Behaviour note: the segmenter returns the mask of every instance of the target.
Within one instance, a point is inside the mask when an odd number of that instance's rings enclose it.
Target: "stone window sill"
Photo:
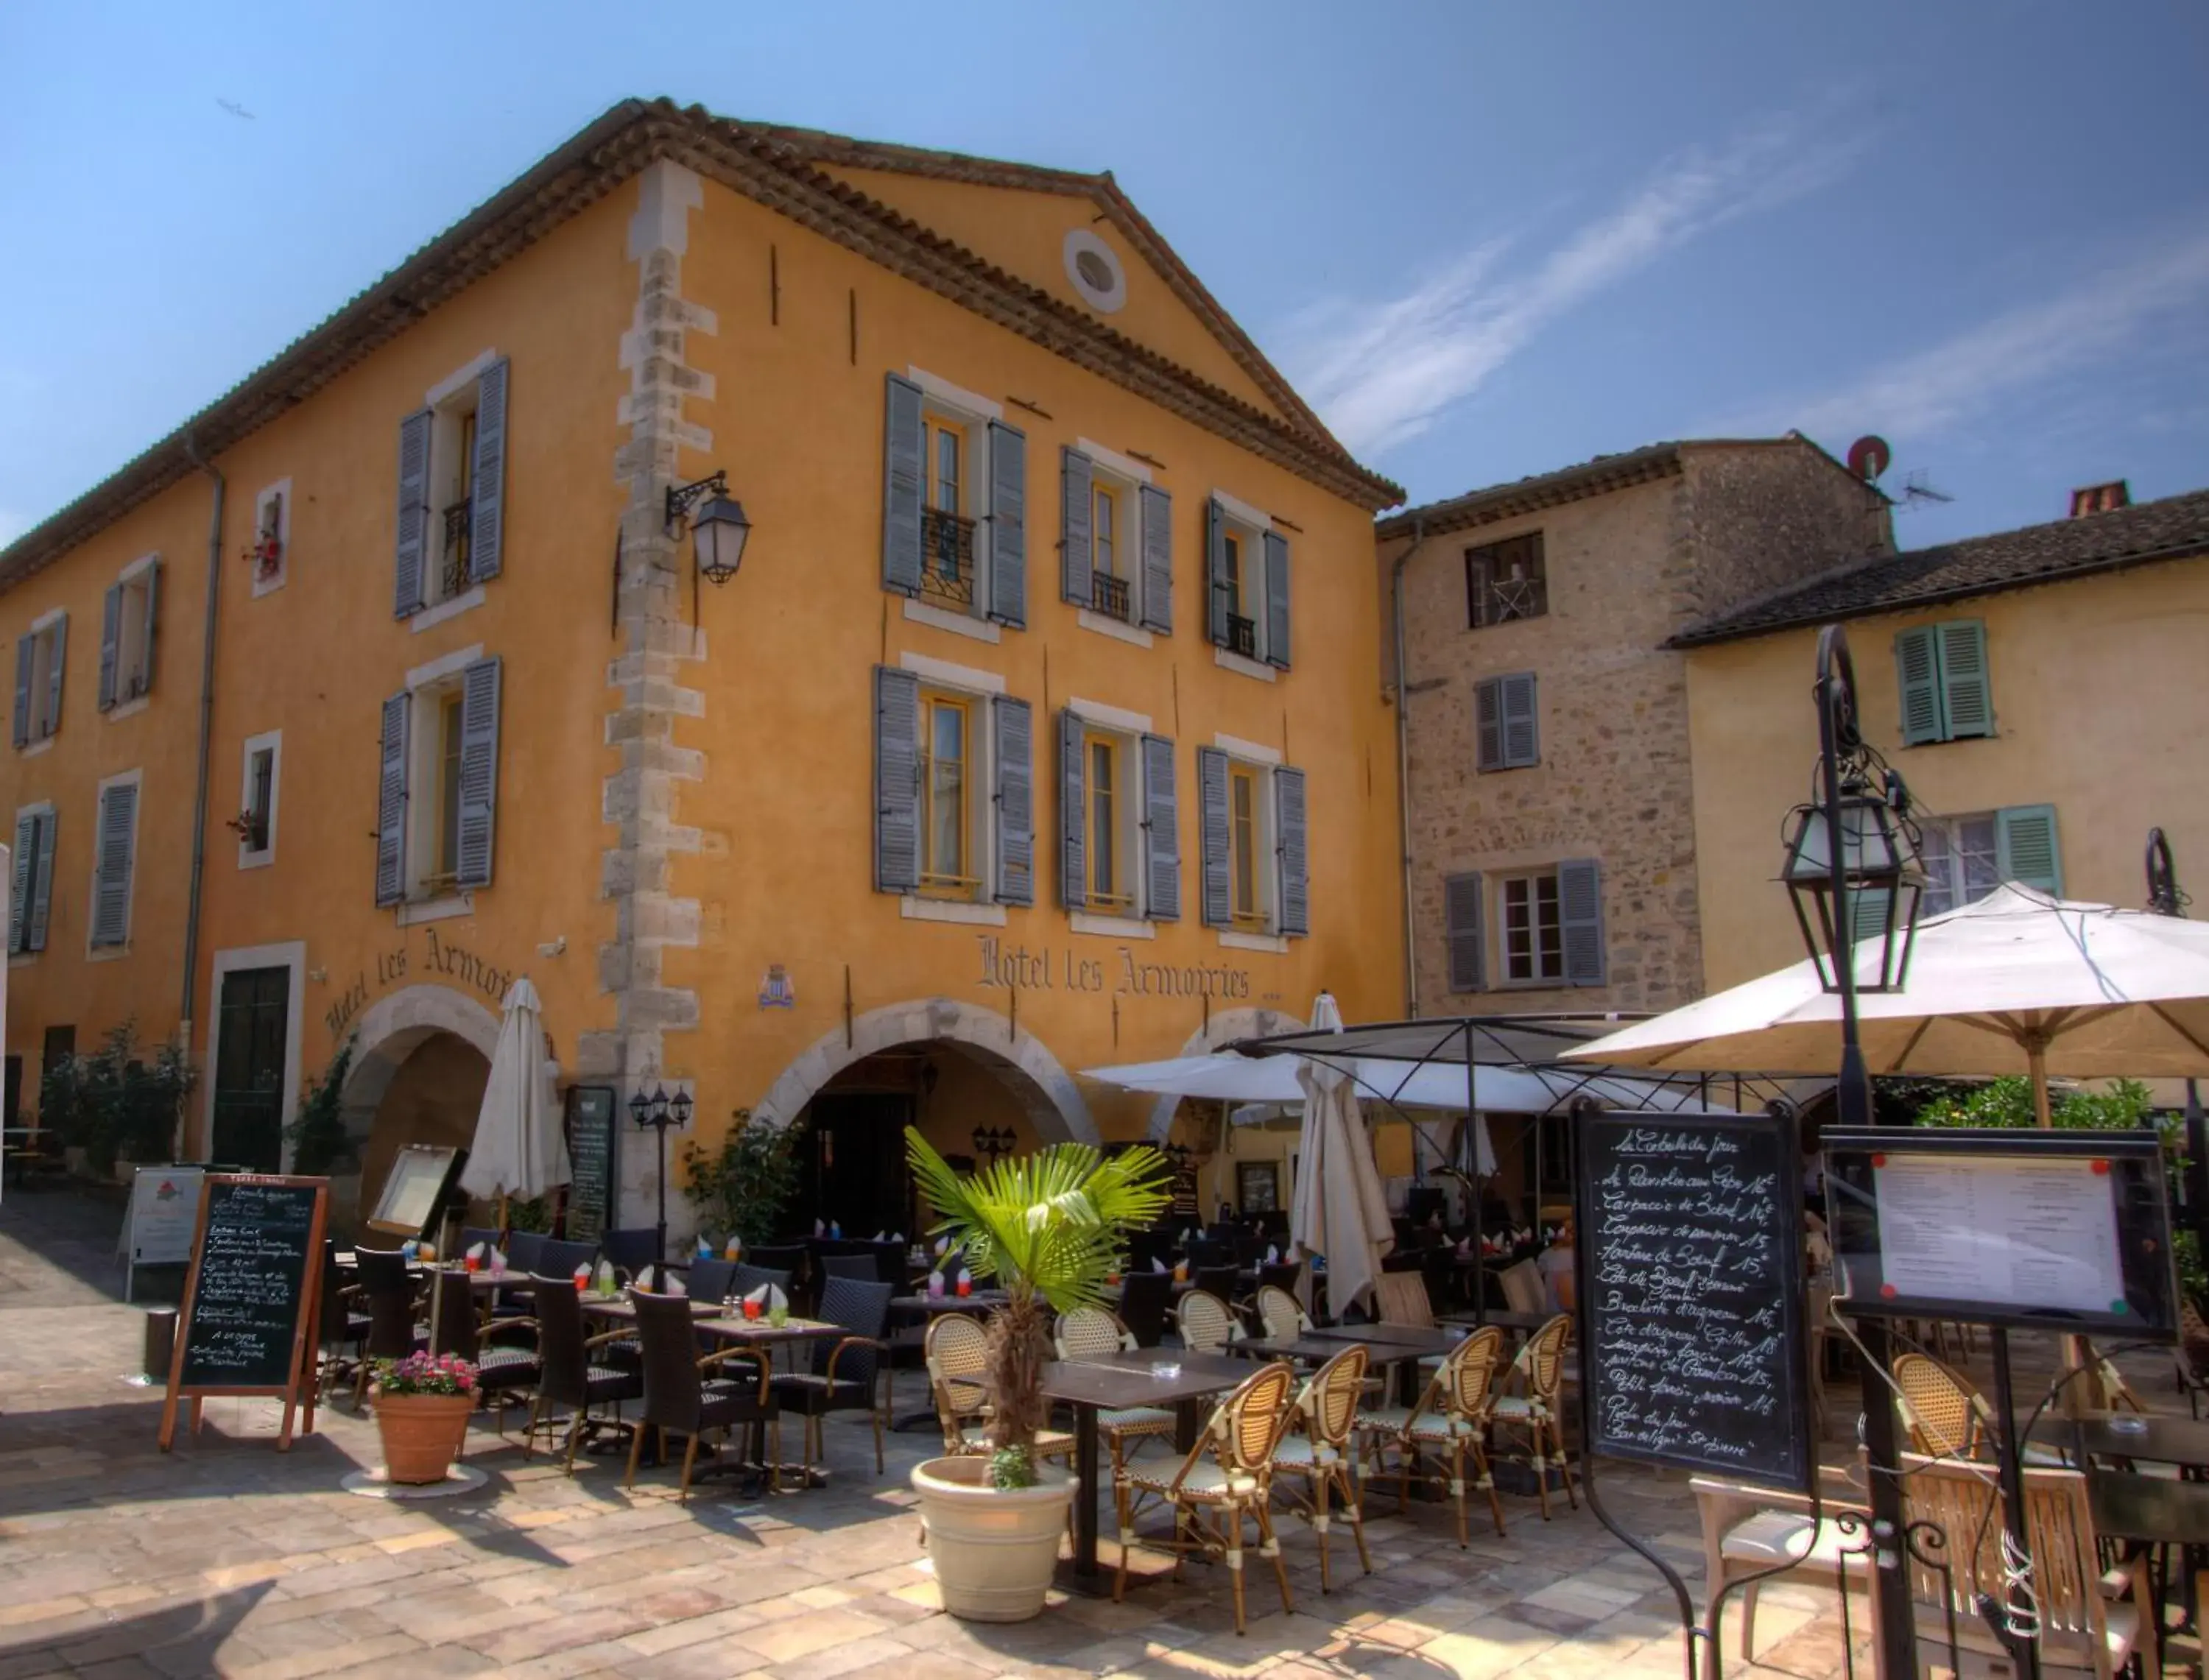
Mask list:
[[[406,901],[398,906],[397,919],[399,926],[405,927],[470,915],[472,911],[472,894],[460,893],[431,899]]]
[[[109,722],[115,722],[147,710],[150,704],[150,694],[141,694],[131,699],[114,705],[104,714]]]
[[[1215,664],[1220,668],[1269,683],[1277,681],[1279,673],[1274,666],[1234,653],[1223,647],[1214,647]]]
[[[1001,627],[994,622],[949,611],[908,599],[903,604],[903,617],[907,620],[986,643],[997,644],[1002,641]]]
[[[975,925],[1002,926],[1008,923],[1006,906],[960,900],[927,898],[909,894],[900,897],[900,916],[906,919]]]
[[[1255,934],[1230,930],[1220,930],[1218,934],[1218,941],[1221,948],[1285,955],[1289,948],[1289,941],[1284,936]]]
[[[1072,933],[1123,939],[1153,940],[1157,936],[1156,923],[1143,919],[1074,912],[1070,914],[1070,926]]]
[[[479,584],[467,591],[412,615],[408,621],[412,633],[420,634],[447,622],[482,604],[486,597],[485,586]]]
[[[1080,609],[1077,614],[1077,623],[1081,628],[1144,649],[1153,646],[1153,635],[1151,631],[1089,609]]]

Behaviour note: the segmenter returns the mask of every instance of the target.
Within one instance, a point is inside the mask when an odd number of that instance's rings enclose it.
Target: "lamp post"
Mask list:
[[[1820,754],[1813,800],[1795,811],[1783,876],[1805,942],[1824,989],[1841,998],[1842,1046],[1836,1093],[1836,1117],[1844,1128],[1875,1124],[1870,1081],[1860,1041],[1857,992],[1899,991],[1905,980],[1923,879],[1904,785],[1860,737],[1855,709],[1853,668],[1843,629],[1833,623],[1820,632],[1815,693],[1820,722]],[[1881,1673],[1901,1680],[1917,1674],[1912,1608],[1905,1569],[1906,1527],[1901,1497],[1894,1405],[1884,1385],[1887,1334],[1882,1319],[1869,1315],[1857,1321],[1862,1346],[1875,1369],[1865,1373],[1864,1438],[1870,1484],[1872,1562],[1880,1572],[1875,1632]],[[1858,981],[1857,934],[1879,942],[1869,980]]]
[[[1016,1146],[1016,1135],[1011,1129],[978,1126],[971,1133],[971,1141],[975,1153],[984,1159],[984,1165],[994,1165],[997,1159],[1013,1152]]]
[[[658,1082],[649,1096],[640,1085],[633,1093],[629,1105],[632,1122],[641,1129],[650,1129],[657,1132],[658,1146],[657,1227],[656,1264],[664,1267],[666,1261],[666,1133],[671,1129],[686,1129],[693,1114],[693,1099],[686,1087],[680,1087],[671,1097]]]

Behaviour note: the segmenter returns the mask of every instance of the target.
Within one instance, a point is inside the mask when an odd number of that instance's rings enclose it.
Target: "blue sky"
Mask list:
[[[147,445],[621,96],[664,93],[719,111],[1076,168],[1107,168],[1360,455],[1428,500],[1664,437],[1805,431],[1837,451],[1874,429],[1894,445],[1893,488],[1913,471],[1955,500],[1911,509],[1899,533],[1910,546],[2060,515],[2070,486],[2125,475],[2140,498],[2209,485],[2209,9],[2182,0],[2121,4],[1702,5],[1124,3],[1121,7],[457,4],[0,8],[0,539],[28,526]]]

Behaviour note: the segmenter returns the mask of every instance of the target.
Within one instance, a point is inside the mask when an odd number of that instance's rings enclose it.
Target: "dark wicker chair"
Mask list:
[[[733,1292],[739,1298],[764,1286],[771,1286],[782,1291],[787,1301],[792,1293],[792,1276],[789,1271],[741,1262],[735,1267],[731,1286]]]
[[[551,1239],[543,1232],[515,1231],[510,1233],[505,1248],[509,1273],[517,1278],[555,1270],[545,1263],[544,1251]],[[527,1317],[531,1309],[527,1290],[518,1286],[497,1291],[493,1311],[499,1316]]]
[[[361,1300],[365,1304],[370,1323],[356,1378],[355,1405],[363,1400],[376,1358],[401,1359],[428,1346],[428,1330],[417,1321],[416,1285],[402,1251],[355,1249]]]
[[[460,1229],[460,1245],[454,1257],[463,1256],[479,1243],[491,1248],[503,1248],[503,1233],[497,1228],[464,1225]]]
[[[709,1257],[699,1257],[689,1263],[684,1280],[686,1290],[692,1298],[717,1301],[728,1299],[731,1292],[731,1285],[738,1262]]]
[[[599,1248],[605,1258],[624,1277],[632,1277],[645,1267],[658,1264],[659,1240],[657,1228],[629,1228],[607,1231],[603,1236]]]
[[[361,1308],[363,1298],[357,1286],[348,1286],[336,1261],[335,1240],[325,1237],[322,1282],[317,1340],[321,1352],[320,1392],[326,1395],[334,1385],[357,1375],[364,1358],[364,1346],[370,1328],[370,1318]]]
[[[534,1319],[513,1318],[479,1322],[479,1310],[482,1298],[464,1280],[447,1279],[442,1291],[435,1294],[435,1320],[430,1346],[436,1352],[454,1354],[477,1365],[479,1395],[493,1405],[495,1426],[503,1435],[503,1413],[509,1404],[520,1404],[516,1391],[534,1388],[539,1379],[539,1356],[533,1347],[492,1344],[487,1340],[492,1332],[522,1328],[535,1332]],[[573,1294],[572,1279],[567,1286]]]
[[[872,1283],[882,1281],[876,1256],[872,1252],[826,1253],[819,1256],[824,1299],[830,1280],[841,1279]]]
[[[1207,1292],[1225,1301],[1233,1301],[1240,1292],[1239,1285],[1240,1275],[1237,1268],[1230,1266],[1197,1268],[1192,1272],[1191,1279],[1195,1287]]]
[[[564,1444],[564,1467],[572,1475],[576,1451],[584,1437],[603,1426],[633,1434],[637,1425],[621,1419],[621,1403],[643,1396],[641,1374],[597,1364],[593,1356],[601,1348],[626,1336],[621,1330],[589,1336],[572,1279],[539,1276],[533,1277],[540,1370],[523,1444],[527,1459],[539,1432],[556,1427],[556,1407],[569,1412]],[[592,1418],[593,1407],[612,1406],[611,1421]]]
[[[894,1286],[831,1274],[825,1280],[816,1317],[842,1327],[848,1334],[832,1343],[824,1340],[810,1342],[810,1370],[775,1376],[771,1385],[778,1405],[801,1414],[805,1419],[804,1462],[810,1469],[826,1456],[822,1419],[834,1411],[866,1410],[872,1415],[878,1476],[883,1470],[883,1438],[891,1410],[887,1321]]]
[[[598,1253],[597,1244],[588,1242],[545,1238],[532,1269],[546,1275],[566,1275],[572,1282],[573,1274],[578,1266],[595,1263]]]
[[[655,1431],[662,1462],[671,1432],[688,1439],[679,1480],[679,1497],[686,1501],[701,1437],[719,1430],[725,1441],[736,1429],[767,1430],[772,1441],[766,1458],[771,1465],[780,1458],[779,1414],[770,1384],[771,1364],[764,1349],[738,1346],[700,1358],[697,1352],[689,1301],[631,1289],[637,1334],[642,1351],[643,1415],[631,1445],[625,1485],[633,1489],[647,1427]],[[731,1363],[750,1367],[741,1377],[707,1375]]]
[[[1123,1278],[1118,1316],[1141,1347],[1156,1347],[1161,1344],[1167,1327],[1167,1316],[1173,1300],[1171,1274],[1130,1273]]]

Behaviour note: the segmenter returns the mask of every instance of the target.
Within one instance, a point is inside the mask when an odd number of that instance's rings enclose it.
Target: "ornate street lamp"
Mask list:
[[[705,479],[666,490],[663,527],[670,536],[677,533],[687,518],[690,525],[694,548],[694,620],[696,613],[696,579],[701,578],[719,587],[737,575],[751,527],[741,503],[729,497],[725,471],[717,471]],[[703,497],[703,504],[693,515],[689,509]]]
[[[1013,1152],[1017,1143],[1016,1135],[1010,1128],[995,1128],[978,1126],[972,1132],[970,1140],[976,1153],[984,1159],[985,1165],[993,1165],[998,1159]]]
[[[664,1268],[666,1262],[666,1135],[668,1129],[687,1128],[692,1115],[695,1101],[687,1088],[682,1087],[671,1096],[658,1082],[648,1096],[640,1085],[634,1092],[628,1105],[632,1122],[641,1129],[651,1129],[657,1133],[659,1172],[657,1191],[658,1205],[656,1263]]]

